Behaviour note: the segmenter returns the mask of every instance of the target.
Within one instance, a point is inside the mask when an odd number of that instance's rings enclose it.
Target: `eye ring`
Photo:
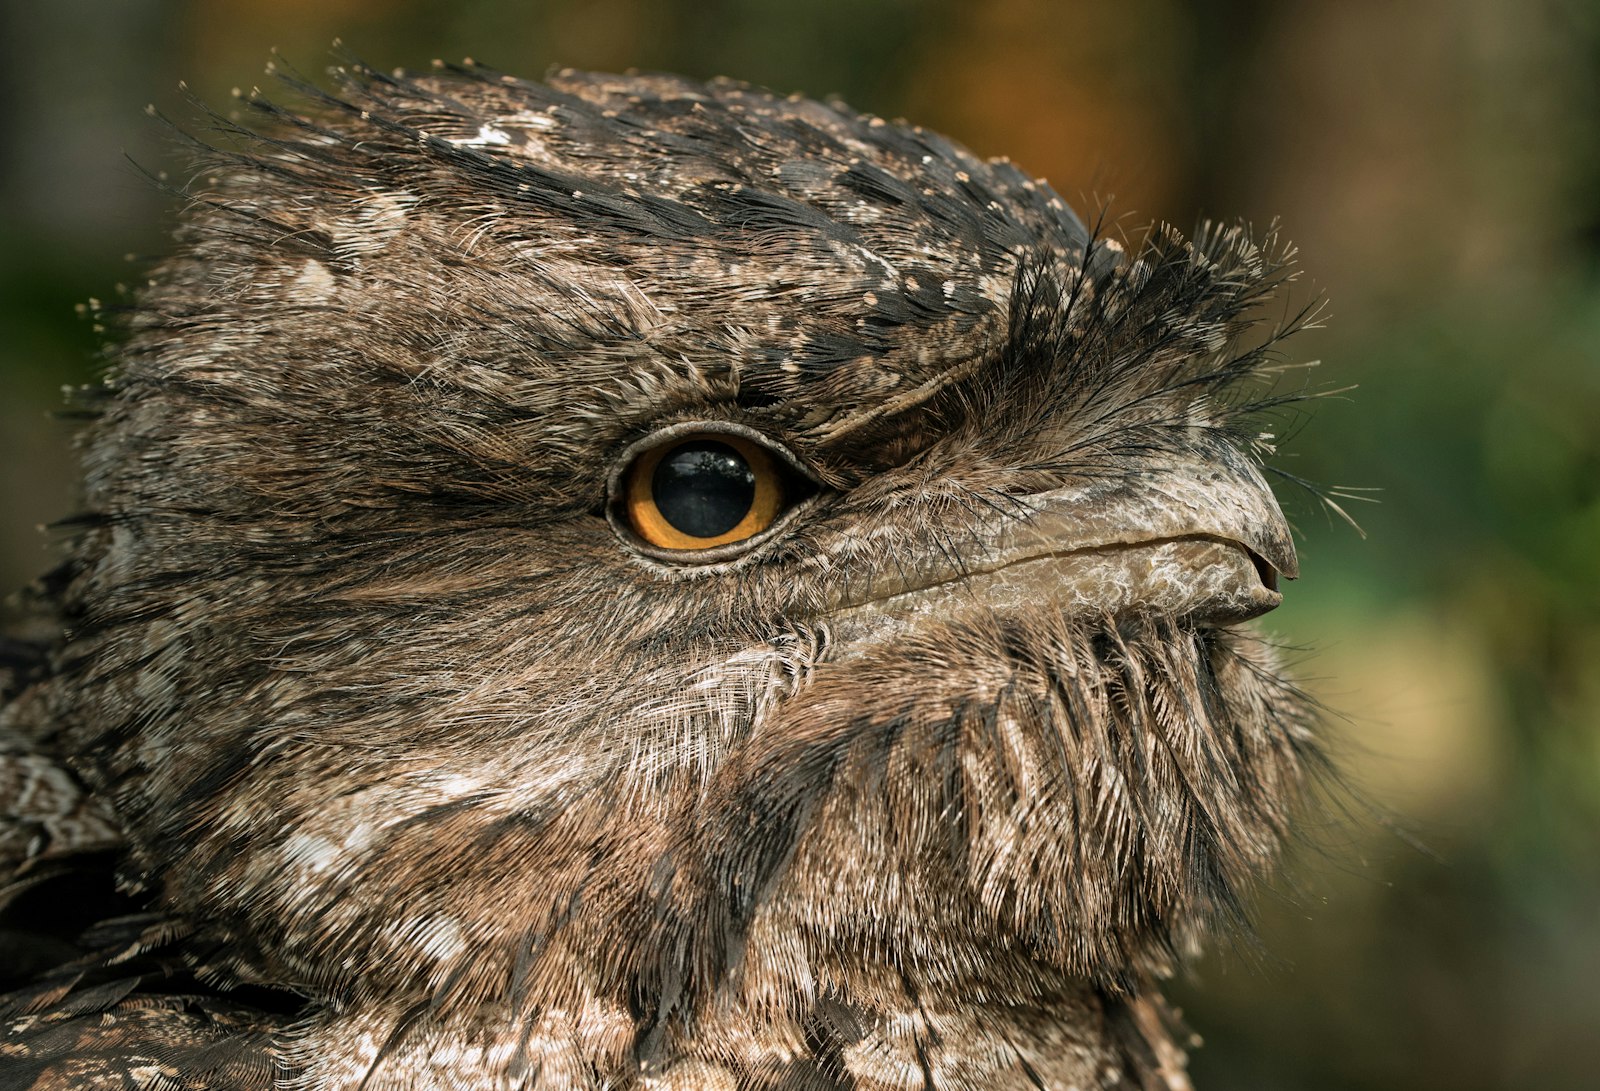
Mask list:
[[[683,422],[660,430],[623,451],[611,475],[608,517],[619,538],[650,558],[702,566],[742,557],[761,542],[767,541],[816,495],[816,481],[790,453],[761,433],[730,421]]]

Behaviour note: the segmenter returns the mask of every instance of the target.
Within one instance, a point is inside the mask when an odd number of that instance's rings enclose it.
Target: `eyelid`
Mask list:
[[[784,444],[761,431],[734,421],[711,419],[691,419],[667,425],[630,443],[617,455],[607,482],[610,495],[616,496],[621,477],[634,460],[647,450],[695,434],[724,434],[742,437],[762,446],[795,474],[814,484],[820,483],[819,476]]]

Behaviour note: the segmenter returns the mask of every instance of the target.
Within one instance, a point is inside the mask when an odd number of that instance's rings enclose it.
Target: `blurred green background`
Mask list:
[[[160,253],[169,205],[124,157],[158,168],[171,162],[162,128],[141,114],[146,101],[185,117],[177,79],[226,109],[230,88],[258,83],[269,47],[307,73],[321,70],[335,36],[379,68],[468,56],[523,75],[554,65],[660,68],[843,97],[864,110],[912,118],[1045,177],[1082,211],[1110,198],[1130,233],[1154,218],[1188,227],[1201,215],[1281,222],[1302,250],[1304,293],[1331,300],[1331,323],[1291,343],[1301,357],[1324,359],[1316,383],[1357,388],[1291,423],[1290,469],[1322,484],[1378,488],[1379,503],[1351,505],[1365,540],[1306,495],[1283,494],[1299,530],[1305,576],[1267,623],[1296,647],[1302,677],[1332,710],[1337,749],[1364,799],[1320,819],[1286,880],[1261,897],[1261,945],[1222,944],[1178,988],[1191,1021],[1207,1042],[1192,1064],[1200,1089],[1594,1088],[1600,1085],[1600,205],[1600,6],[1581,0],[1359,0],[1076,3],[926,0],[549,0],[10,0],[0,19],[0,194],[5,208],[0,269],[0,584],[13,588],[49,565],[51,545],[34,527],[71,512],[74,469],[59,387],[91,379],[97,337],[73,306],[139,275],[140,262]]]

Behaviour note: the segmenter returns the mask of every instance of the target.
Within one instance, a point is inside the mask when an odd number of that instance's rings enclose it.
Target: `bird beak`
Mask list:
[[[905,618],[926,613],[944,616],[972,607],[998,609],[1047,608],[1094,616],[1134,611],[1158,613],[1204,624],[1222,624],[1260,616],[1282,603],[1278,577],[1296,578],[1299,568],[1289,529],[1269,486],[1252,460],[1229,446],[1187,463],[1180,462],[1110,480],[1095,479],[1018,499],[1018,514],[1004,519],[959,559],[907,572],[888,570],[838,604],[831,616],[841,618],[865,614]]]

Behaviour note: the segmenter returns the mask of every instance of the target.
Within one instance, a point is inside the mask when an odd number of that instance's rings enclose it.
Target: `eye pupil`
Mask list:
[[[731,446],[717,441],[700,439],[681,444],[659,460],[651,479],[651,495],[662,517],[674,528],[684,534],[699,538],[712,538],[726,533],[738,525],[750,511],[756,495],[756,476],[746,459]]]

